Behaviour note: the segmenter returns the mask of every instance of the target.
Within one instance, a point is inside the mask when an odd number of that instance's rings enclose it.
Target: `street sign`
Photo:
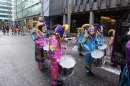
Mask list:
[[[115,31],[115,34],[114,43],[112,55],[111,61],[116,64],[121,66],[125,66],[126,65],[126,61],[125,48],[127,42],[129,41],[130,37],[130,22],[128,18],[127,19],[123,19],[123,18],[127,18],[125,17],[123,17],[122,19],[119,23],[118,21],[117,23]]]

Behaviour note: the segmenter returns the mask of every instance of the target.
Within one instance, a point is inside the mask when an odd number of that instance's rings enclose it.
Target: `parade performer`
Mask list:
[[[31,32],[31,37],[34,41],[35,39],[36,33],[36,29],[34,24]],[[35,50],[34,48],[35,52],[34,50],[35,54],[34,52],[35,57],[35,61],[38,61],[38,57],[37,48],[36,42],[35,45]],[[33,21],[31,22],[32,24],[37,22],[38,21]]]
[[[97,43],[97,39],[95,31],[94,33],[94,29],[95,29],[93,25],[91,25],[88,27],[88,31],[86,32],[82,41],[82,45],[85,51],[86,51],[85,60],[85,72],[86,72],[88,76],[93,75],[95,74],[91,71],[92,65],[92,61],[91,52],[96,49]]]
[[[79,56],[83,56],[82,52],[81,54],[82,48],[81,44],[82,40],[83,36],[84,36],[84,32],[82,28],[77,28],[78,35],[77,33],[78,41],[78,50]]]
[[[101,25],[95,24],[93,25],[97,25],[101,28],[97,28],[97,33],[98,45],[102,45],[104,42],[103,30],[105,27],[105,25]]]
[[[129,86],[130,84],[130,40],[129,40],[126,45],[125,50],[126,54],[125,52],[126,56],[126,65],[123,70],[123,72],[122,70],[120,76],[119,80],[120,78],[118,86]]]
[[[51,72],[51,82],[52,86],[56,86],[63,85],[63,81],[58,79],[59,71],[60,71],[59,64],[59,60],[61,59],[62,55],[62,49],[66,49],[66,47],[62,46],[61,47],[62,39],[64,32],[65,31],[70,27],[66,24],[62,26],[63,25],[56,24],[58,25],[55,25],[51,28],[54,29],[55,27],[54,35],[50,38],[49,51],[50,66]]]
[[[112,57],[113,45],[114,43],[115,31],[116,30],[110,29],[108,32],[109,37],[111,35],[109,43],[110,51],[110,56]],[[117,66],[115,64],[111,62],[112,67],[113,66]]]
[[[48,39],[47,39],[45,34],[44,33],[46,29],[46,25],[45,21],[41,20],[39,21],[38,21],[35,27],[36,28],[36,32],[32,34],[34,35],[31,35],[32,39],[34,39],[35,45],[36,43],[38,57],[38,65],[39,69],[44,69],[45,68],[44,64],[45,58],[43,56],[44,51],[43,50],[43,46],[46,45],[47,41],[48,43]]]
[[[88,24],[84,24],[81,28],[77,28],[78,35],[77,33],[78,41],[78,50],[79,56],[83,56],[84,55],[80,52],[83,50],[81,45],[82,41],[83,38],[85,33],[87,33],[85,31],[85,27],[88,27],[90,25]]]

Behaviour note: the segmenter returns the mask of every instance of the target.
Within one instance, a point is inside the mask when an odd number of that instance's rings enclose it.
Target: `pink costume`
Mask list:
[[[60,40],[59,38],[58,40],[58,35],[61,39],[63,36],[64,32],[64,28],[60,25],[56,25],[55,34],[55,36],[54,34],[50,40],[49,47],[49,53],[50,65],[51,73],[51,77],[52,83],[51,81],[52,86],[57,86],[63,84],[63,81],[59,80],[58,79],[59,71],[60,73],[59,63],[58,63],[62,56],[62,49],[65,49],[65,47],[61,46],[59,39]]]
[[[110,55],[112,59],[113,46],[115,33],[115,30],[111,29],[108,31],[108,34],[112,33],[110,34],[112,35],[109,42],[110,50]],[[111,66],[115,66],[117,65],[111,62]]]
[[[42,20],[38,22],[36,26],[36,33],[34,35],[34,41],[37,47],[38,57],[37,56],[38,60],[38,63],[39,69],[43,69],[44,65],[44,60],[43,55],[44,57],[43,52],[44,54],[43,46],[46,45],[47,41],[48,43],[48,38],[46,38],[46,34],[44,33],[43,33],[42,29],[43,26],[47,25],[45,24],[44,23]],[[41,27],[41,26],[42,26],[42,27]]]
[[[112,35],[109,42],[110,50],[110,56],[112,56],[113,47],[114,37]]]

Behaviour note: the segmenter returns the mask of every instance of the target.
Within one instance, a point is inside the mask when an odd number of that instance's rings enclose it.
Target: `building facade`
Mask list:
[[[13,18],[15,22],[15,24],[22,25],[29,25],[29,21],[30,22],[34,20],[39,20],[42,16],[42,12],[44,16],[44,18],[48,23],[49,21],[49,9],[47,9],[47,7],[49,4],[49,0],[45,1],[45,0],[42,2],[42,0],[16,0],[13,2],[14,8],[13,6],[14,10],[13,13],[14,17]],[[44,4],[43,9],[42,8],[42,4]]]
[[[0,0],[0,22],[3,21],[7,21],[5,22],[11,23],[12,21],[12,0]]]
[[[70,31],[71,33],[75,33],[77,27],[81,27],[83,24],[87,23],[91,24],[95,23],[102,24],[106,25],[106,29],[104,31],[104,35],[108,36],[108,33],[107,33],[109,29],[115,29],[116,27],[116,23],[121,20],[122,16],[127,12],[130,10],[130,0],[72,0],[71,5],[71,17],[70,24],[71,22]],[[50,22],[50,26],[51,26],[58,23],[61,24],[67,23],[68,16],[67,18],[68,10],[68,4],[69,0],[54,0],[54,2],[52,4],[50,7],[49,12]],[[49,0],[52,1],[53,1],[53,0]],[[58,3],[60,4],[57,4]]]
[[[81,26],[86,23],[92,24],[95,23],[106,25],[106,27],[104,31],[104,35],[108,36],[108,30],[118,28],[116,27],[117,22],[119,22],[124,14],[130,10],[130,0],[20,0],[16,0],[14,3],[14,20],[19,22],[17,23],[20,24],[22,23],[20,22],[24,20],[24,24],[28,24],[28,23],[33,20],[37,20],[43,15],[41,15],[43,10],[44,14],[44,20],[48,22],[48,26],[50,27],[56,24],[64,24],[70,22],[70,32],[72,33],[76,33],[76,28]],[[69,1],[70,1],[71,4],[69,5],[68,6]],[[69,11],[71,15],[68,14]],[[70,16],[70,19],[68,19],[69,17],[67,16]]]

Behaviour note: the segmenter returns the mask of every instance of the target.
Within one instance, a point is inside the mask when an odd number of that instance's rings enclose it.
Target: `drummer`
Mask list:
[[[97,33],[98,45],[102,45],[104,42],[103,30],[105,27],[105,25],[93,24],[96,25],[101,28],[97,28]]]
[[[112,58],[113,45],[114,43],[115,31],[114,29],[110,29],[108,32],[108,35],[111,36],[110,39],[109,43],[110,51],[110,55]],[[117,66],[117,65],[111,62],[111,66]]]
[[[81,54],[82,49],[81,45],[82,39],[84,35],[84,33],[83,29],[79,27],[80,28],[77,28],[78,35],[77,33],[78,41],[78,50],[79,56],[83,56],[82,52]]]
[[[34,41],[35,39],[36,29],[34,24],[33,25],[33,27],[31,33],[31,37]],[[37,47],[35,43],[35,50],[34,48],[35,52],[34,54],[35,56],[35,61],[39,60],[38,59],[37,54]],[[34,21],[30,23],[37,23],[36,22],[38,21]]]
[[[49,51],[50,66],[51,72],[51,84],[52,86],[56,86],[63,85],[63,81],[58,79],[59,71],[60,70],[59,65],[59,60],[61,59],[62,55],[62,49],[66,49],[66,47],[61,46],[63,35],[65,31],[70,27],[66,24],[62,26],[63,25],[56,24],[58,25],[54,25],[51,29],[55,28],[55,30],[54,35],[50,38]]]
[[[104,38],[103,31],[105,27],[105,25],[101,25],[95,24],[94,25],[98,26],[97,31],[97,40],[98,40],[97,44],[98,46],[102,46],[104,42]],[[106,49],[104,49],[104,54],[106,57]]]
[[[94,32],[94,28],[95,29],[93,25],[91,25],[88,27],[88,31],[86,32],[82,41],[82,45],[85,51],[87,52],[85,56],[85,72],[86,72],[88,76],[94,75],[95,74],[91,71],[92,65],[92,63],[91,52],[96,49],[96,44],[97,46],[96,42],[97,44],[96,33]]]
[[[44,33],[46,29],[46,22],[42,20],[41,20],[39,21],[38,21],[35,27],[36,29],[36,33],[34,35],[34,41],[36,45],[37,49],[38,59],[38,65],[39,69],[44,69],[45,68],[44,64],[44,60],[45,60],[43,57],[43,46],[47,43],[48,39],[48,37],[47,39]]]
[[[82,48],[81,43],[84,35],[87,31],[87,28],[85,28],[89,26],[89,24],[85,24],[80,28],[81,27],[77,28],[78,35],[77,33],[78,41],[78,50],[79,56],[83,56],[82,52],[81,54]]]

